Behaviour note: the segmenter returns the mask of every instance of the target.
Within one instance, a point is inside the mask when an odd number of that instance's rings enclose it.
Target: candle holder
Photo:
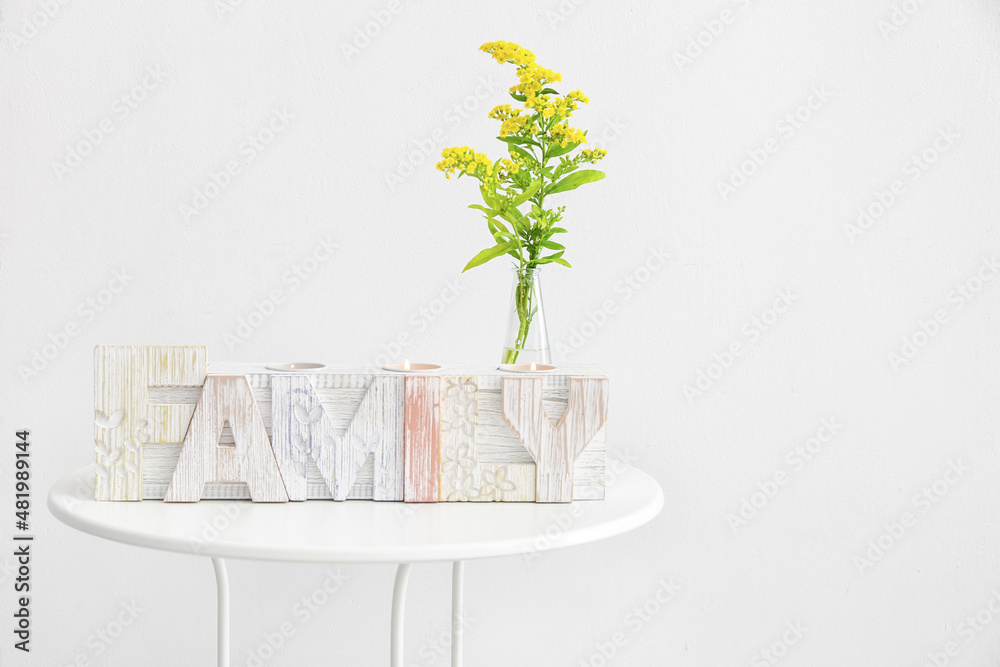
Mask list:
[[[503,364],[498,367],[499,371],[518,373],[546,373],[555,371],[559,367],[548,364],[542,364],[533,362],[529,364]]]
[[[382,367],[385,370],[396,372],[411,373],[417,373],[433,371],[442,368],[439,364],[410,362],[407,360],[403,363],[389,364]]]
[[[95,500],[193,502],[203,499],[250,499],[256,502],[375,500],[413,502],[564,502],[602,499],[605,495],[609,380],[597,366],[531,363],[483,366],[408,362],[384,366],[292,362],[269,364],[254,362],[207,363],[205,346],[96,346],[93,439]],[[565,406],[557,420],[547,413],[555,401]],[[227,423],[232,439],[222,439]]]
[[[298,372],[325,368],[325,364],[312,362],[295,362],[293,363],[272,364],[265,366],[266,369],[279,372]]]

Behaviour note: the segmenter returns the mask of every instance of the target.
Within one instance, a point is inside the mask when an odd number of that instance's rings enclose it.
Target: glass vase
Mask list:
[[[540,279],[540,267],[528,268],[514,267],[512,271],[514,277],[501,364],[528,364],[532,363],[551,364],[549,343],[544,312]]]

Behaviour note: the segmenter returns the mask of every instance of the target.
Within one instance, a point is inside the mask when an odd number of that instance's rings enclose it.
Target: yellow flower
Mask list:
[[[489,117],[498,120],[502,121],[500,133],[502,137],[524,131],[531,120],[527,117],[521,115],[521,109],[512,109],[510,105],[504,104],[496,107],[489,113]]]
[[[502,121],[512,117],[520,115],[521,111],[520,109],[514,109],[508,104],[502,104],[504,105],[499,105],[489,112],[488,116],[493,119]]]
[[[583,131],[575,128],[571,128],[568,124],[556,124],[549,128],[549,135],[552,141],[560,144],[561,147],[565,147],[570,143],[586,143],[586,136]]]
[[[546,68],[539,67],[534,62],[518,68],[517,73],[520,83],[511,88],[511,92],[526,96],[525,109],[540,109],[549,98],[548,94],[541,93],[547,84],[561,81],[561,74]]]
[[[511,134],[516,134],[523,127],[526,120],[524,117],[517,116],[507,119],[502,123],[500,131],[500,136],[505,137]]]
[[[456,173],[463,173],[480,177],[489,177],[493,171],[493,164],[485,154],[476,152],[468,147],[453,147],[444,149],[441,155],[443,159],[436,165],[437,169],[444,172],[447,178]]]
[[[481,51],[491,54],[499,64],[511,63],[521,66],[535,62],[535,57],[532,52],[516,44],[502,41],[484,43],[480,48]]]
[[[607,155],[607,151],[599,148],[592,149],[594,150],[586,149],[582,150],[579,158],[580,162],[594,163]]]
[[[498,172],[497,176],[499,180],[505,180],[508,174],[517,174],[520,170],[521,167],[519,163],[511,159],[503,158],[500,163],[500,169]]]
[[[517,65],[517,74],[519,83],[509,89],[511,93],[525,96],[526,100],[524,105],[525,109],[533,109],[542,110],[551,95],[540,93],[548,84],[561,81],[561,74],[547,68],[538,66],[533,53],[514,43],[498,41],[484,44],[480,47],[481,51],[491,54],[498,63],[504,64],[509,63]]]

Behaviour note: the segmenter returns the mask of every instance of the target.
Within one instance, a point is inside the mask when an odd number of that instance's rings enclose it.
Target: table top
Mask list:
[[[75,529],[107,539],[138,546],[204,556],[273,561],[343,563],[405,563],[459,560],[536,553],[588,543],[622,534],[652,520],[663,507],[663,492],[653,477],[617,461],[609,470],[605,500],[564,504],[451,502],[422,504],[355,500],[340,502],[320,500],[271,504],[232,500],[205,500],[198,503],[166,503],[159,501],[123,502],[93,501],[93,466],[84,467],[56,482],[48,495],[48,507],[56,518]]]

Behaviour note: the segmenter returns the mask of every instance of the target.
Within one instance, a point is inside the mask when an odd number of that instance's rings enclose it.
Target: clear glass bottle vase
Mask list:
[[[502,359],[502,364],[528,364],[532,363],[551,364],[549,344],[542,298],[539,267],[531,268],[514,267],[512,270],[514,279],[508,315],[508,323],[505,335]]]

